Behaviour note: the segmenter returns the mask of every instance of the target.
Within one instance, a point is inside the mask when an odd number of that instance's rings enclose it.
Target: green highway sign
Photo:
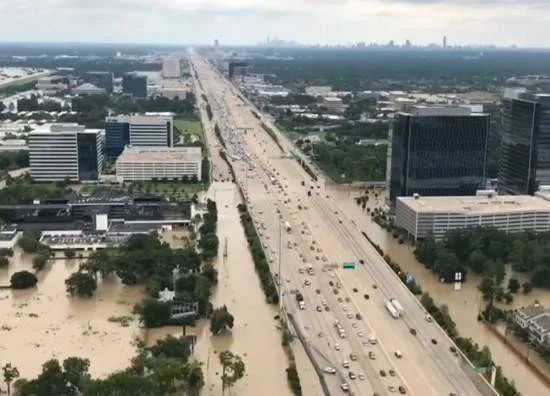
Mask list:
[[[344,262],[342,266],[343,269],[355,269],[355,263],[353,262]]]
[[[480,374],[484,374],[487,370],[487,367],[475,367],[474,366],[473,371]]]

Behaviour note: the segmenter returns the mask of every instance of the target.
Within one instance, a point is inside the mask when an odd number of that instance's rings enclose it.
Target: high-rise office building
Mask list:
[[[149,147],[173,147],[173,117],[169,116],[143,115],[135,115],[127,116],[123,115],[114,117],[107,117],[105,121],[105,138],[106,154],[110,161],[115,161],[122,152],[126,146]]]
[[[526,92],[507,90],[503,99],[502,124],[502,136],[498,177],[498,188],[500,193],[517,194],[534,194],[540,185],[550,185],[550,94],[531,94]]]
[[[229,62],[228,67],[228,75],[230,79],[247,76],[246,75],[248,70],[248,64],[245,62]]]
[[[123,75],[122,83],[123,93],[129,94],[137,98],[147,98],[147,77],[138,75],[138,74],[134,72],[132,73],[127,73]]]
[[[86,73],[85,77],[85,81],[96,86],[96,87],[104,89],[108,93],[112,93],[113,91],[114,80],[114,76],[112,72],[102,71],[91,71]]]
[[[473,113],[469,107],[428,107],[416,106],[408,113],[399,113],[395,122],[393,132],[390,180],[390,205],[394,205],[397,196],[411,196],[417,194],[427,196],[462,196],[475,195],[477,190],[484,188],[487,157],[487,149],[489,129],[489,114]]]
[[[87,130],[84,126],[73,123],[65,123],[63,124],[53,124],[33,130],[29,135],[29,159],[32,177],[37,181],[62,181],[67,179],[72,181],[97,180],[103,165],[103,135],[101,130]]]

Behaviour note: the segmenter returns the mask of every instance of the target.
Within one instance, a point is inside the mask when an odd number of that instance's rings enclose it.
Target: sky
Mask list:
[[[221,45],[244,45],[255,44],[269,37],[297,41],[304,44],[345,44],[358,42],[403,43],[408,39],[414,44],[441,43],[444,35],[450,45],[491,44],[502,46],[515,45],[523,47],[550,47],[550,0],[103,0],[0,0],[0,41],[47,42],[149,43],[184,44],[211,44],[217,38]]]

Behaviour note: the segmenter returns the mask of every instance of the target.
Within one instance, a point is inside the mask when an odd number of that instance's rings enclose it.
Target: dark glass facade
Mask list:
[[[400,113],[395,121],[392,139],[391,173],[390,180],[390,205],[394,205],[397,196],[411,196],[416,193],[426,196],[462,196],[475,195],[476,190],[484,188],[486,167],[489,126],[489,116],[485,114],[459,115],[416,115]]]
[[[101,162],[98,156],[102,156],[102,147],[98,147],[101,143],[101,141],[98,134],[94,133],[85,133],[78,133],[77,137],[78,157],[78,168],[79,180],[97,180],[102,169],[98,169]]]
[[[147,98],[147,76],[139,76],[134,73],[128,73],[123,76],[122,85],[123,89],[123,93],[129,94],[135,97],[142,98]]]
[[[130,144],[130,123],[106,122],[105,127],[105,150],[107,158],[113,163],[118,157],[122,152],[126,146]]]
[[[86,74],[86,82],[90,83],[96,86],[96,87],[105,89],[107,93],[112,93],[113,91],[114,80],[114,76],[112,72],[103,72],[93,71]]]
[[[228,74],[230,79],[233,79],[234,77],[241,76],[245,76],[248,68],[248,64],[244,62],[230,62],[228,66]]]
[[[499,192],[514,194],[532,194],[538,190],[540,185],[550,185],[550,95],[536,95],[524,94],[517,98],[504,98],[503,103],[502,126],[502,137],[498,178]]]

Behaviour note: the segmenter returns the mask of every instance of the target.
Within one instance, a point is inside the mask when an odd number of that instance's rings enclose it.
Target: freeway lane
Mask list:
[[[448,395],[452,392],[466,396],[480,395],[449,349],[450,343],[442,331],[436,325],[425,320],[425,313],[418,303],[349,219],[342,215],[330,198],[326,198],[322,182],[314,188],[312,197],[307,196],[306,189],[311,182],[296,161],[281,158],[281,152],[250,112],[232,92],[233,88],[213,72],[210,66],[195,57],[193,61],[203,84],[210,94],[214,93],[223,98],[216,110],[224,114],[219,118],[224,120],[223,131],[231,137],[231,153],[242,158],[255,169],[252,177],[265,181],[273,176],[282,187],[282,193],[255,187],[251,178],[246,178],[249,189],[249,200],[255,205],[258,201],[263,208],[253,214],[258,222],[259,212],[275,211],[275,203],[279,202],[279,208],[285,207],[285,213],[293,224],[293,235],[302,230],[311,233],[296,238],[297,248],[302,255],[310,249],[310,240],[316,240],[321,249],[318,260],[311,256],[307,258],[317,270],[311,285],[319,288],[331,311],[322,315],[339,319],[346,329],[348,337],[340,355],[315,339],[315,331],[309,331],[309,337],[331,361],[353,350],[359,357],[352,370],[366,374],[370,389],[365,386],[356,386],[360,381],[353,381],[352,390],[355,394],[392,393],[388,387],[404,385],[408,393],[418,395]],[[296,268],[300,263],[296,253],[285,252],[286,246],[281,249],[283,281],[297,285],[304,279],[297,275]],[[318,326],[336,336],[329,319],[317,320],[313,306],[295,314],[300,317],[301,325],[309,328]],[[358,265],[356,271],[334,273],[321,271],[323,261],[321,256],[326,256],[327,262],[364,260],[365,266]],[[366,359],[367,350],[354,324],[367,333],[374,332],[381,342],[376,346],[377,361]],[[406,311],[403,319],[395,320],[385,311],[384,302],[389,296],[398,298]],[[277,253],[279,246],[273,241],[278,220],[271,215],[269,221],[265,220],[272,251]],[[337,292],[350,299],[349,303],[339,303],[327,282],[339,280],[343,287]],[[380,377],[377,372],[382,369],[388,370],[392,367],[397,373],[397,377]],[[347,312],[362,313],[363,320],[349,321]],[[296,310],[296,303],[284,297],[285,308]],[[306,291],[308,304],[316,304],[316,295]],[[238,132],[237,128],[244,125],[254,128],[247,133]],[[309,207],[305,210],[297,210],[298,199]],[[398,349],[404,354],[402,359],[394,358],[393,353]],[[368,301],[360,296],[367,292],[371,297]],[[240,171],[237,177],[243,186],[243,175]],[[417,336],[410,335],[409,328],[417,330]],[[432,338],[438,341],[436,346],[431,343]],[[290,144],[280,139],[286,148]],[[263,177],[260,168],[266,173]],[[307,180],[306,186],[300,184]]]

